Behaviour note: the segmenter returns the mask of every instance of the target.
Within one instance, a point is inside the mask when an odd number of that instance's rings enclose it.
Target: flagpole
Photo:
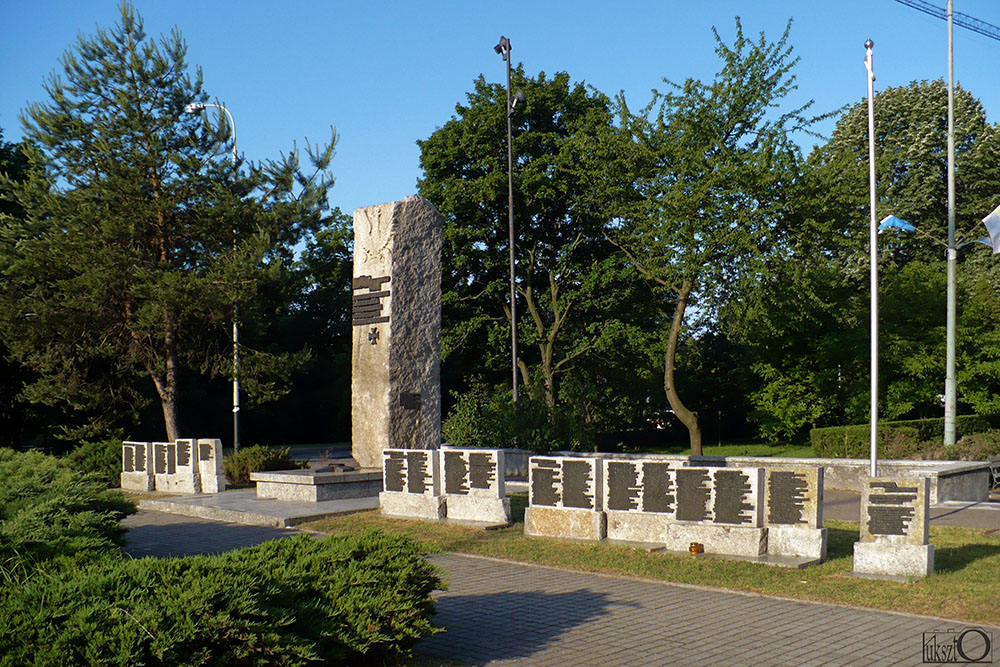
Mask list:
[[[953,1],[947,0],[948,51],[947,132],[947,213],[948,235],[946,262],[946,273],[947,277],[946,290],[947,311],[946,322],[946,370],[943,443],[947,448],[956,444],[957,391],[956,376],[956,276],[957,250],[955,240],[955,162],[954,117],[953,42]]]
[[[870,38],[865,42],[866,54],[865,65],[867,70],[868,98],[869,171],[870,203],[870,288],[871,292],[870,321],[870,375],[871,379],[870,392],[871,403],[870,412],[870,477],[877,477],[877,433],[878,411],[878,285],[877,242],[878,226],[876,214],[876,176],[874,122],[874,101],[873,42]]]

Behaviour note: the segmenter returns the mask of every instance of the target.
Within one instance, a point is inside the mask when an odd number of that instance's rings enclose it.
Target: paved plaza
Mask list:
[[[880,612],[809,602],[795,601],[616,576],[583,573],[456,554],[433,555],[430,559],[446,571],[448,591],[439,592],[436,622],[448,630],[417,645],[418,654],[476,665],[623,665],[922,665],[922,633],[965,628],[966,624],[929,617]],[[293,530],[217,522],[142,509],[122,523],[129,528],[127,551],[136,556],[169,556],[220,552],[295,534]],[[1000,642],[1000,627],[986,627],[995,642]],[[993,664],[1000,664],[1000,651],[993,649]]]

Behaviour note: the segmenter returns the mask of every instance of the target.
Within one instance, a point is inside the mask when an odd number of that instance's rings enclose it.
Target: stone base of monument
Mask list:
[[[662,544],[667,541],[667,534],[671,524],[662,514],[607,510],[607,539],[628,543],[651,543]]]
[[[448,521],[483,527],[503,527],[511,524],[510,498],[495,498],[466,495],[446,495],[446,513]]]
[[[604,539],[606,535],[606,515],[602,512],[583,509],[557,508],[539,506],[525,508],[524,531],[525,535],[577,540],[596,541]]]
[[[703,544],[705,553],[738,556],[761,556],[767,552],[768,542],[768,528],[675,523],[670,525],[664,544],[666,549],[672,551],[687,551],[692,541]]]
[[[381,492],[379,495],[380,513],[386,516],[402,518],[433,520],[444,520],[446,516],[446,502],[443,496],[416,493],[396,492]]]
[[[210,493],[218,493],[225,491],[227,482],[225,475],[203,475],[201,477],[201,493],[209,494]]]
[[[330,500],[371,497],[378,496],[382,489],[382,470],[373,469],[349,471],[321,472],[305,469],[301,470],[258,472],[251,473],[250,477],[256,484],[256,498],[304,502],[320,502]]]
[[[154,479],[153,475],[141,472],[122,472],[120,475],[120,484],[122,489],[125,490],[149,492],[154,490]]]
[[[768,554],[782,556],[803,557],[822,561],[826,561],[827,545],[827,528],[813,529],[775,525],[768,526],[767,547]]]
[[[933,573],[934,568],[934,552],[933,545],[891,544],[855,542],[854,547],[854,557],[853,574],[860,576],[921,578]]]
[[[184,476],[176,474],[155,474],[155,485],[156,491],[168,493],[190,494],[201,493],[200,479],[190,476]]]

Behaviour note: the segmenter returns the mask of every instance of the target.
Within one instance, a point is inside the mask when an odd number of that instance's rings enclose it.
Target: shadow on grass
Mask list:
[[[967,544],[959,546],[935,548],[934,558],[935,572],[940,573],[961,571],[976,561],[1000,556],[1000,546],[988,544]]]
[[[512,524],[523,523],[525,511],[528,501],[528,495],[521,493],[510,495],[509,497],[511,508],[511,516]]]
[[[846,558],[853,558],[853,544],[859,540],[859,530],[834,527],[827,526],[827,561],[831,561]]]

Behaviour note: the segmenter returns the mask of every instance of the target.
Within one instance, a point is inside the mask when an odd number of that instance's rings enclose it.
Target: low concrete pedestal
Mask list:
[[[317,502],[340,499],[372,497],[378,496],[382,489],[382,472],[377,469],[363,469],[355,471],[320,472],[309,470],[302,470],[255,472],[250,475],[251,480],[256,482],[256,498],[306,502]]]
[[[444,496],[436,495],[399,492],[381,492],[379,496],[380,512],[386,516],[411,519],[442,520],[446,517],[446,505]]]
[[[556,508],[535,506],[526,508],[524,522],[524,535],[568,539],[601,541],[606,535],[606,518],[603,512],[584,509]]]
[[[853,573],[861,575],[923,578],[934,572],[934,550],[932,544],[918,545],[888,544],[855,542],[854,547]]]
[[[827,550],[827,528],[807,529],[791,526],[770,525],[768,529],[767,546],[768,553],[781,556],[802,557],[825,561]]]
[[[703,544],[705,553],[738,556],[759,556],[768,552],[768,528],[762,528],[676,523],[669,527],[664,545],[669,551],[687,551],[693,541]]]

